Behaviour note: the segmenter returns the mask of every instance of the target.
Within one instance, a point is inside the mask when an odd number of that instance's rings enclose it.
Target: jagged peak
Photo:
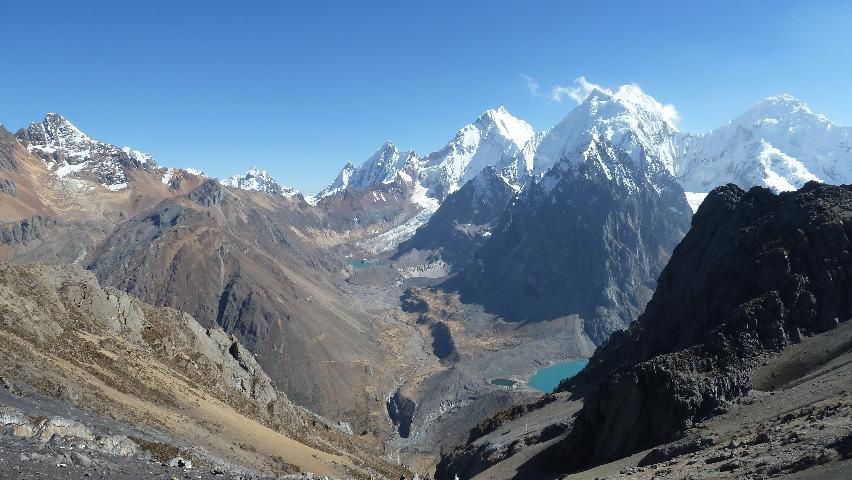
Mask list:
[[[281,185],[265,170],[258,169],[256,166],[252,166],[248,171],[243,174],[230,177],[219,181],[222,185],[243,190],[258,191],[269,194],[275,194],[279,193],[285,196],[293,196],[299,192],[295,189]]]
[[[87,135],[64,116],[54,112],[48,112],[41,122],[31,122],[29,130],[32,134],[34,129],[41,131],[45,136],[44,141],[61,145],[70,143],[74,144],[92,141],[91,137]]]
[[[397,146],[391,141],[389,140],[385,140],[382,145],[381,145],[377,151],[377,152],[390,151],[397,151],[399,150]]]

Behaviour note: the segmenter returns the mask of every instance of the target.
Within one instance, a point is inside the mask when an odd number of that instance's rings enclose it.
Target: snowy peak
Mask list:
[[[506,110],[504,106],[501,106],[496,109],[489,109],[478,118],[473,125],[481,130],[495,129],[500,136],[512,142],[516,145],[521,146],[525,144],[531,139],[535,132],[532,126],[526,122],[513,116]]]
[[[424,157],[420,157],[411,151],[401,151],[391,142],[386,142],[366,161],[359,168],[347,163],[334,182],[310,200],[315,202],[324,197],[339,192],[348,187],[358,190],[362,190],[392,182],[398,178],[415,184],[415,190],[435,201],[440,201],[488,166],[498,168],[510,182],[517,183],[517,178],[530,174],[531,150],[522,151],[534,136],[534,129],[527,123],[513,116],[503,106],[487,110],[470,124],[460,129],[445,147]]]
[[[598,91],[603,95],[609,95],[637,117],[645,117],[651,120],[656,121],[661,118],[672,131],[677,131],[676,123],[678,116],[677,112],[673,105],[664,105],[651,96],[642,91],[638,85],[632,84],[620,86],[615,92],[604,92]]]
[[[744,188],[756,185],[767,187],[777,192],[801,188],[806,182],[814,180],[838,184],[849,183],[852,179],[852,128],[835,125],[823,115],[814,113],[804,102],[790,95],[782,94],[764,99],[727,124],[708,133],[699,135],[687,135],[682,139],[683,153],[677,173],[685,190],[692,192],[707,192],[719,185],[734,183]]]
[[[31,124],[28,128],[20,130],[16,135],[19,140],[27,146],[28,150],[42,158],[48,169],[61,180],[67,178],[98,183],[105,188],[115,191],[126,189],[130,171],[135,169],[148,170],[157,168],[151,156],[128,147],[119,147],[92,139],[63,116],[56,113],[48,113],[42,122]]]
[[[401,152],[391,141],[386,141],[362,166],[351,172],[348,184],[351,187],[360,190],[366,189],[380,184],[392,182],[400,171],[402,171],[408,161],[414,156],[414,152]]]
[[[40,123],[35,123],[31,124],[28,130],[31,135],[41,138],[43,146],[50,146],[58,148],[65,147],[70,148],[76,146],[83,146],[91,143],[92,139],[86,135],[63,116],[59,114],[50,112],[46,115],[44,120]]]
[[[279,195],[287,197],[292,197],[300,192],[292,188],[280,185],[275,179],[264,170],[260,170],[253,166],[250,170],[241,175],[236,175],[220,181],[221,184],[232,188],[251,191],[258,191],[271,196],[275,196]]]
[[[494,167],[511,183],[517,185],[531,173],[531,159],[524,154],[524,148],[536,134],[531,125],[511,115],[503,106],[496,109],[489,109],[481,115],[472,123],[459,130],[455,136],[444,148],[427,156],[419,173],[419,178],[432,197],[441,200],[478,174],[487,167]]]
[[[598,88],[591,91],[588,97],[546,135],[537,149],[534,162],[536,174],[542,174],[563,158],[576,152],[593,134],[597,135],[625,151],[631,159],[648,172],[675,171],[677,162],[677,145],[678,131],[675,125],[677,113],[673,106],[663,104],[646,94],[637,85],[626,85],[614,90]]]
[[[67,158],[74,159],[86,160],[100,153],[116,155],[119,151],[129,158],[143,164],[153,161],[152,156],[127,147],[119,148],[113,145],[94,140],[83,132],[62,115],[55,113],[48,113],[41,123],[33,123],[26,129],[25,136],[30,150],[37,150],[47,153],[60,153]]]
[[[805,121],[817,124],[828,125],[832,123],[823,115],[814,113],[803,101],[789,94],[782,94],[765,98],[730,123],[739,124],[751,124],[757,127],[765,125],[776,125],[782,123],[788,124],[795,121]]]

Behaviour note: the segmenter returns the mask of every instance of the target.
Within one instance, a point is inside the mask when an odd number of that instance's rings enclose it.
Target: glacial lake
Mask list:
[[[580,360],[574,360],[555,364],[549,367],[538,370],[528,381],[529,386],[546,393],[552,393],[562,380],[568,378],[572,377],[581,371],[588,363],[588,359],[582,359]]]
[[[349,263],[353,268],[358,269],[363,269],[371,267],[376,265],[375,261],[360,259],[352,259]]]

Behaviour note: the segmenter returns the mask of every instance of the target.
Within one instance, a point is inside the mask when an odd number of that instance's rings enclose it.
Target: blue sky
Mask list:
[[[63,114],[95,138],[148,151],[163,165],[201,168],[213,176],[230,175],[255,165],[268,170],[282,182],[312,193],[331,180],[345,161],[362,162],[386,139],[424,153],[437,149],[486,108],[502,105],[540,130],[552,126],[574,106],[570,97],[559,102],[529,93],[525,76],[534,78],[544,93],[556,86],[571,86],[578,76],[608,87],[634,82],[662,102],[676,105],[684,131],[705,131],[726,122],[765,96],[787,91],[839,124],[852,124],[852,2],[727,1],[701,2],[636,1],[599,2],[537,1],[330,1],[280,2],[150,1],[140,2],[93,1],[4,2],[0,37],[5,53],[0,78],[0,122],[14,130],[52,110]]]

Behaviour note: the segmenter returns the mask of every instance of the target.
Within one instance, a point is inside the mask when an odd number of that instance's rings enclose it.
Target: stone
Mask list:
[[[83,454],[78,452],[73,452],[71,455],[71,461],[76,465],[86,468],[92,467],[94,463],[90,458]]]
[[[181,457],[175,457],[169,462],[169,466],[175,468],[182,468],[187,470],[192,469],[192,461],[188,460]]]

